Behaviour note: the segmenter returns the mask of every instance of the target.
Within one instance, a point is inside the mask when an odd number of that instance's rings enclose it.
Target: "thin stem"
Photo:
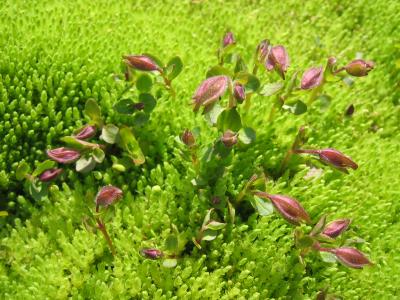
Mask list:
[[[281,166],[279,172],[279,176],[282,176],[284,172],[287,167],[290,160],[293,154],[302,153],[311,153],[312,150],[301,150],[297,148],[303,143],[303,141],[305,129],[303,126],[301,126],[291,146],[288,150],[283,160],[282,161]],[[307,152],[300,152],[302,151],[309,151]]]
[[[101,218],[96,218],[96,223],[97,221],[98,228],[102,233],[107,242],[113,256],[117,255],[116,254],[116,251],[114,247],[111,239],[106,229],[105,224],[99,219]],[[96,208],[96,213],[98,210],[96,206]]]

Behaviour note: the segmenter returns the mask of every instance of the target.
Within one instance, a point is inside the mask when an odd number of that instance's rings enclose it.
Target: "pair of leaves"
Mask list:
[[[97,163],[102,163],[105,157],[105,154],[103,150],[99,148],[95,148],[92,152],[87,154],[80,157],[76,163],[76,170],[77,172],[86,173],[92,171],[95,167]]]
[[[138,99],[138,103],[133,102],[133,100],[129,99],[124,99],[117,102],[114,106],[114,108],[118,113],[123,114],[132,114],[135,112],[139,111],[139,110],[136,105],[143,104],[143,112],[146,114],[150,114],[155,107],[156,105],[156,100],[151,94],[147,93],[141,93]]]
[[[270,201],[266,201],[263,199],[257,196],[254,196],[250,198],[250,202],[251,204],[260,216],[265,216],[269,215],[273,213],[273,206],[271,202]]]
[[[303,114],[307,112],[307,105],[303,102],[300,100],[298,100],[292,104],[285,104],[281,107],[285,110],[295,115],[299,115]]]
[[[46,161],[40,163],[33,172],[32,175],[33,177],[37,177],[45,171],[49,169],[54,168],[56,164],[54,161],[50,160],[46,160]],[[19,181],[25,179],[31,170],[29,165],[25,162],[21,162],[18,166],[16,172],[16,179]]]

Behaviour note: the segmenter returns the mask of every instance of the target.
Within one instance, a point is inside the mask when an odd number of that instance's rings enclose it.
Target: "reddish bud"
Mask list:
[[[229,79],[227,76],[217,75],[219,76],[214,76],[207,79],[203,81],[197,89],[193,97],[194,103],[194,111],[197,111],[201,105],[207,106],[217,101],[219,97],[223,96],[227,89],[229,83]]]
[[[326,225],[324,231],[323,229],[322,234],[330,237],[331,238],[335,238],[339,236],[340,234],[346,230],[350,224],[351,220],[349,219],[338,219]]]
[[[133,104],[133,108],[135,108],[135,109],[140,111],[144,109],[145,108],[145,104],[143,102],[140,102]]]
[[[269,40],[263,40],[257,47],[257,58],[259,62],[260,63],[264,64],[267,57],[269,53],[270,49],[270,44]]]
[[[245,93],[245,89],[243,85],[236,83],[234,87],[234,96],[237,101],[241,103],[242,102],[244,101],[246,97]]]
[[[370,265],[372,264],[364,254],[360,251],[354,248],[346,247],[342,247],[340,248],[334,249],[329,252],[331,252],[335,255],[340,262],[349,267],[354,268],[360,269],[364,267],[366,265]]]
[[[360,77],[368,75],[369,71],[371,71],[374,67],[374,62],[370,61],[366,61],[361,59],[357,59],[352,61],[344,67],[343,67],[349,75]]]
[[[232,147],[233,146],[238,142],[238,138],[236,133],[230,130],[226,130],[221,138],[222,143],[228,148]]]
[[[125,55],[127,56],[123,56],[125,62],[131,67],[138,70],[145,71],[161,71],[161,69],[152,59],[147,56],[143,55]]]
[[[39,175],[39,180],[43,182],[47,182],[53,180],[59,176],[63,171],[62,169],[57,168],[53,168],[45,171]]]
[[[193,134],[189,129],[185,129],[181,137],[182,142],[189,147],[193,147],[195,144],[195,138]]]
[[[153,259],[157,259],[163,256],[163,255],[162,251],[157,249],[147,248],[148,249],[143,249],[141,250],[141,254],[147,258]]]
[[[266,62],[266,66],[267,70],[271,71],[271,70],[275,69],[284,80],[285,78],[285,72],[286,72],[289,65],[289,58],[285,48],[283,46],[280,45],[272,47],[269,53],[268,58]]]
[[[96,204],[96,207],[101,206],[107,207],[108,206],[112,204],[118,200],[123,196],[123,192],[119,188],[112,186],[106,186],[102,188],[101,189],[98,193],[95,200]]]
[[[54,149],[50,150],[47,150],[47,154],[49,158],[60,163],[67,164],[75,162],[80,156],[80,154],[78,151],[70,149],[63,147]]]
[[[77,131],[77,132],[74,136],[75,138],[80,139],[87,139],[92,137],[95,136],[96,132],[96,127],[91,125],[87,125],[85,126]]]
[[[314,67],[305,71],[302,77],[301,84],[301,89],[306,90],[314,88],[321,85],[321,84],[323,80],[323,67]]]
[[[224,48],[228,46],[236,43],[236,41],[235,40],[232,32],[227,32],[224,37],[223,40],[223,46]]]

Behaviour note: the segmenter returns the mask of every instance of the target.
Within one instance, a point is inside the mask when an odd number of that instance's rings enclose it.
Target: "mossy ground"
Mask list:
[[[0,185],[1,205],[15,215],[1,220],[0,277],[0,297],[6,299],[133,299],[169,299],[173,297],[191,299],[313,299],[320,288],[329,286],[332,292],[347,299],[394,299],[400,296],[400,224],[398,220],[400,211],[400,134],[399,83],[400,5],[399,1],[201,1],[197,4],[186,1],[35,1],[9,0],[0,5],[0,133]],[[271,98],[253,97],[253,109],[246,117],[246,122],[257,129],[257,142],[249,148],[239,151],[231,169],[211,187],[199,193],[191,185],[193,175],[175,149],[174,138],[186,127],[200,126],[204,143],[216,137],[200,115],[194,115],[189,104],[192,93],[203,78],[208,67],[216,64],[215,50],[227,27],[234,32],[241,52],[249,60],[259,40],[266,38],[287,48],[293,70],[323,64],[329,55],[335,55],[342,63],[352,59],[359,53],[376,62],[376,69],[352,87],[340,86],[326,90],[333,100],[327,111],[321,111],[317,102],[302,116],[279,114],[273,123],[267,122]],[[351,217],[353,233],[367,241],[359,247],[374,261],[374,266],[359,270],[350,270],[340,265],[323,263],[318,256],[308,258],[306,269],[300,265],[293,244],[293,228],[276,215],[261,218],[253,213],[246,221],[238,217],[234,226],[229,227],[201,251],[190,248],[174,270],[163,268],[158,261],[144,260],[138,250],[145,246],[161,247],[173,224],[190,236],[195,235],[213,195],[235,194],[257,167],[262,166],[267,170],[276,170],[299,125],[307,123],[312,128],[308,145],[316,147],[334,147],[351,156],[361,167],[347,176],[324,168],[324,174],[318,179],[304,180],[308,168],[303,159],[294,177],[285,176],[269,186],[270,190],[298,198],[314,219],[324,213],[330,213],[332,217]],[[45,159],[44,149],[59,144],[58,139],[85,123],[82,108],[87,98],[95,97],[110,121],[118,117],[111,112],[117,92],[111,74],[119,72],[122,53],[153,53],[165,59],[178,54],[185,64],[183,73],[175,80],[177,98],[159,101],[148,125],[136,133],[147,157],[146,165],[120,173],[105,166],[100,170],[106,174],[100,179],[68,173],[65,184],[52,188],[48,199],[36,204],[15,180],[15,167],[22,158],[32,164]],[[119,254],[113,260],[102,237],[85,231],[82,219],[98,188],[105,184],[113,184],[122,188],[127,196],[116,206],[115,217],[107,224]],[[356,105],[353,117],[344,119],[343,114],[350,103]]]

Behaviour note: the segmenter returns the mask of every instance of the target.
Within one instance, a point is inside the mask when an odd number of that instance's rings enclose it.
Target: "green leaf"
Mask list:
[[[95,168],[96,164],[96,162],[92,156],[85,156],[87,155],[80,157],[76,162],[76,171],[81,173],[85,173],[89,172]]]
[[[128,127],[125,127],[120,129],[119,134],[120,138],[119,141],[119,145],[128,153],[130,157],[133,161],[135,165],[140,165],[144,163],[145,162],[145,158],[139,145],[139,144],[136,139],[132,132]]]
[[[279,81],[279,82],[265,84],[262,88],[260,92],[261,95],[266,96],[266,97],[271,96],[275,94],[282,89],[284,85],[283,83]]]
[[[99,148],[95,148],[92,153],[92,156],[94,160],[98,163],[102,163],[105,157],[105,154],[103,150]]]
[[[208,210],[206,215],[203,221],[203,222],[202,226],[204,229],[209,222],[211,217],[211,214],[214,209],[212,208]]]
[[[0,211],[0,217],[4,217],[8,216],[8,212],[6,211]]]
[[[306,236],[301,237],[297,242],[299,247],[302,248],[307,248],[311,247],[314,243],[314,239],[309,236],[306,235]]]
[[[322,251],[319,252],[321,257],[324,262],[331,263],[335,263],[337,261],[336,257],[333,253]]]
[[[234,76],[233,75],[232,72],[228,69],[221,66],[217,65],[208,70],[206,74],[206,78],[207,78],[219,75],[226,75],[230,77]]]
[[[121,100],[114,104],[113,108],[119,113],[122,114],[132,114],[135,110],[133,101],[129,99],[123,99],[125,100]]]
[[[256,133],[253,129],[249,127],[244,127],[246,128],[241,128],[239,131],[238,139],[244,144],[250,144],[254,142],[256,138]]]
[[[218,231],[214,230],[205,230],[203,233],[203,235],[202,240],[206,241],[210,241],[214,240],[217,236],[218,235]]]
[[[176,267],[177,263],[177,259],[173,258],[168,258],[163,260],[163,267],[169,268],[173,268]]]
[[[289,105],[286,104],[282,106],[283,109],[288,111],[296,115],[300,115],[305,113],[306,111],[307,113],[307,105],[303,102],[300,99],[293,104]]]
[[[315,225],[310,233],[310,235],[316,235],[320,233],[324,228],[326,224],[327,215],[325,214],[324,214]]]
[[[216,125],[219,115],[225,110],[217,103],[215,103],[209,111],[205,113],[205,119],[212,125]]]
[[[143,103],[144,105],[144,109],[143,111],[148,114],[155,108],[156,104],[156,100],[153,96],[153,95],[147,93],[143,93],[139,95],[139,102]]]
[[[207,229],[212,230],[220,230],[224,228],[225,228],[226,224],[227,223],[223,223],[215,221],[210,221],[212,222],[209,222],[206,226]]]
[[[138,78],[136,82],[136,86],[139,91],[142,92],[148,92],[151,90],[153,83],[151,76],[145,73],[142,73]]]
[[[76,138],[72,136],[67,136],[60,138],[60,140],[67,144],[70,148],[73,148],[77,150],[82,150],[93,149],[97,147],[98,147],[98,145],[93,143],[87,142]]]
[[[224,132],[229,129],[235,132],[238,132],[242,126],[241,119],[240,115],[239,114],[235,108],[231,108],[233,109],[227,109],[222,112],[219,116],[217,122],[217,127]]]
[[[287,86],[287,93],[292,93],[292,92],[297,85],[297,78],[299,71],[295,71],[297,72],[294,72],[290,80],[288,85]]]
[[[28,189],[31,196],[37,201],[39,201],[43,198],[47,196],[48,188],[47,189],[47,184],[43,184],[42,182],[38,180],[35,180],[30,182],[29,181],[29,185]]]
[[[54,168],[56,164],[55,161],[51,160],[45,160],[45,161],[40,163],[34,171],[32,175],[35,177],[41,174],[45,171],[49,169]]]
[[[237,55],[236,58],[236,63],[235,68],[234,70],[235,74],[241,72],[247,72],[247,66],[245,62],[240,55]]]
[[[169,80],[173,80],[175,78],[180,74],[183,68],[183,64],[181,58],[178,56],[176,56],[169,61],[166,68],[167,72],[167,77]]]
[[[178,244],[178,239],[176,235],[171,234],[171,235],[168,236],[165,242],[165,249],[170,252],[172,253],[176,253],[177,252]]]
[[[231,223],[234,223],[235,219],[235,207],[231,204],[232,203],[228,201],[228,210]]]
[[[259,215],[264,216],[265,216],[269,215],[273,213],[273,207],[272,203],[268,201],[264,201],[264,200],[256,196],[254,196],[254,197],[250,199],[250,201],[253,207],[255,208]]]
[[[119,128],[113,124],[108,124],[103,127],[100,139],[104,140],[105,142],[111,144],[115,144],[117,141],[118,134],[119,130]]]
[[[84,112],[96,125],[101,126],[102,126],[102,123],[101,112],[100,108],[95,100],[91,98],[86,101],[85,106]]]
[[[259,80],[255,75],[245,72],[238,72],[235,77],[235,81],[240,83],[244,85],[246,93],[250,93],[255,92],[259,89],[260,85],[260,81]]]
[[[18,166],[16,170],[16,178],[19,182],[20,181],[26,178],[26,176],[30,171],[30,166],[25,162],[21,162]]]

